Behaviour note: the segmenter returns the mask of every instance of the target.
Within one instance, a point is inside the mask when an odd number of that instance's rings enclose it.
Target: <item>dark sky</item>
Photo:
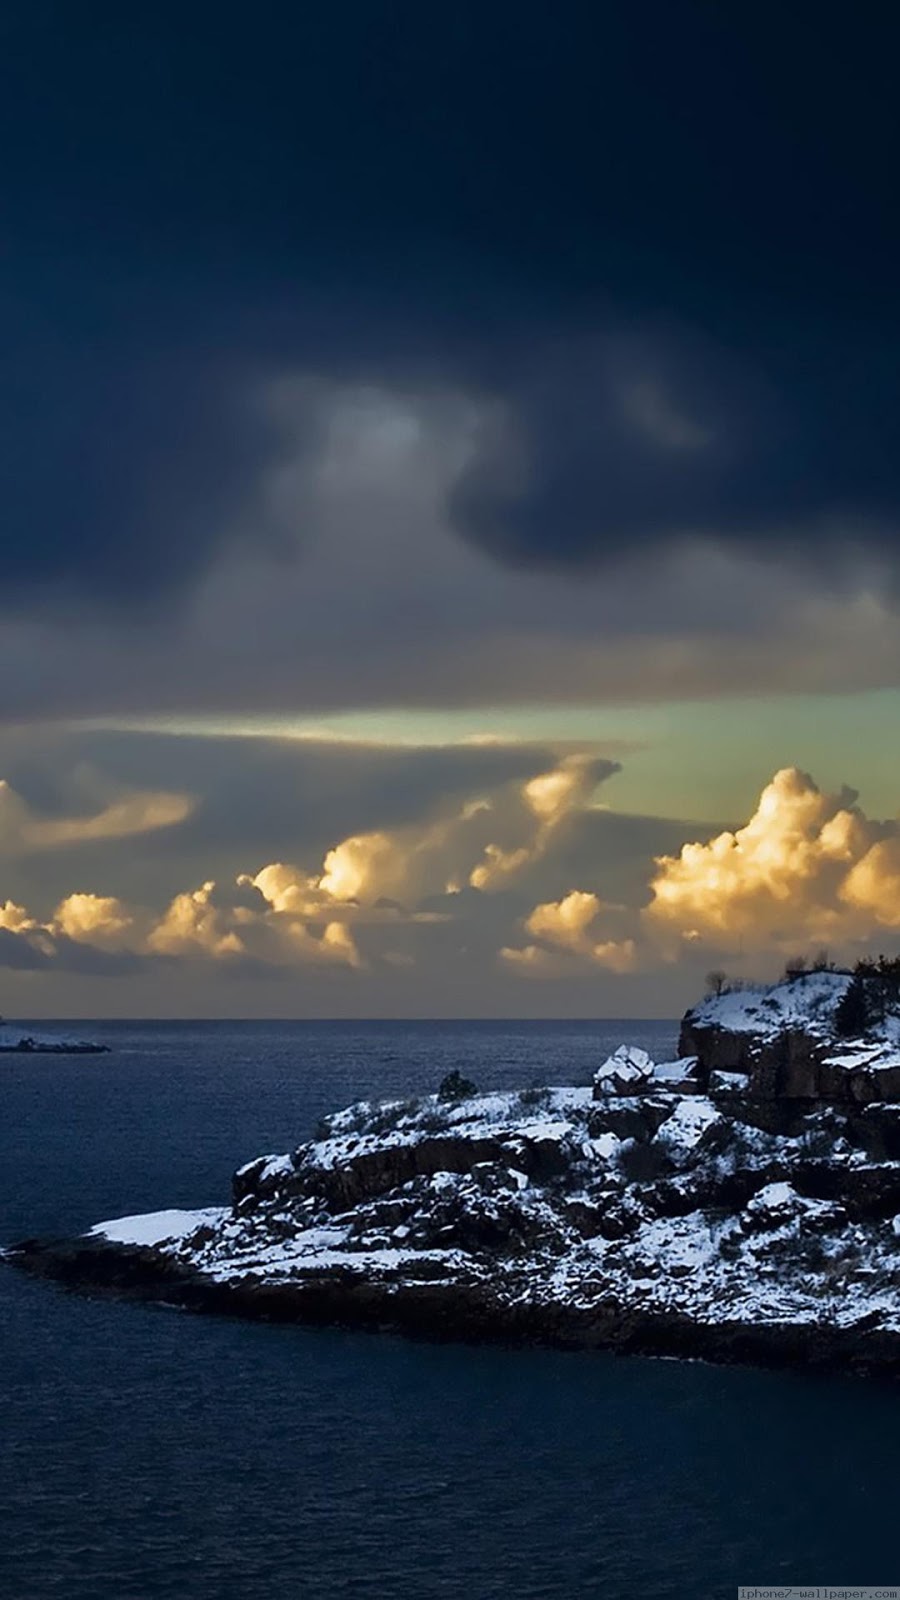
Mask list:
[[[447,493],[455,530],[503,563],[582,566],[693,535],[847,559],[848,524],[894,563],[899,535],[896,63],[900,30],[890,10],[684,4],[331,4],[327,6],[42,4],[6,8],[0,105],[5,146],[1,276],[5,317],[3,604],[30,614],[47,604],[54,584],[92,600],[141,605],[190,583],[209,565],[277,437],[245,404],[247,383],[297,363],[319,374],[462,383],[502,400],[515,419],[524,459],[512,474],[501,444],[490,440]]]
[[[16,1],[0,15],[0,320],[0,969],[6,1013],[656,1014],[681,1008],[709,966],[749,971],[826,942],[850,956],[900,937],[898,556],[900,535],[897,66],[900,24],[890,7],[668,3],[243,4]]]

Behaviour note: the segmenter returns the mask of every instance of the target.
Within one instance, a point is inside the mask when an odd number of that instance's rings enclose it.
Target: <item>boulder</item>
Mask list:
[[[635,1046],[621,1045],[603,1064],[595,1074],[593,1092],[595,1099],[601,1099],[610,1094],[633,1095],[651,1087],[653,1082],[654,1064],[647,1052]]]

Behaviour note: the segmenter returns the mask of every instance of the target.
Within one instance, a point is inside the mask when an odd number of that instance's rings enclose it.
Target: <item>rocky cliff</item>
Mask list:
[[[743,987],[710,997],[684,1015],[678,1048],[683,1055],[697,1057],[699,1081],[707,1087],[717,1073],[741,1075],[746,1093],[767,1100],[803,1100],[848,1104],[891,1103],[900,1099],[900,1018],[886,1014],[875,1033],[858,1037],[840,1037],[836,1029],[840,1007],[853,980],[850,973],[827,971],[807,972],[768,987]]]
[[[771,1080],[767,1064],[778,1031],[763,997],[741,1001],[741,1019],[760,1007],[766,1024],[757,1032],[725,1022],[735,1011],[709,1001],[686,1018],[681,1043],[697,1047],[672,1063],[655,1064],[642,1052],[625,1046],[600,1066],[593,1085],[354,1106],[331,1117],[314,1138],[287,1154],[257,1158],[235,1173],[231,1205],[200,1212],[166,1212],[100,1224],[83,1240],[22,1243],[8,1254],[20,1266],[76,1286],[273,1319],[395,1328],[435,1337],[546,1341],[561,1345],[900,1372],[900,1108],[880,1098],[794,1096],[786,1078]],[[816,1033],[796,1025],[800,990],[775,1001],[816,1053],[832,1048],[825,1008],[814,1005]]]

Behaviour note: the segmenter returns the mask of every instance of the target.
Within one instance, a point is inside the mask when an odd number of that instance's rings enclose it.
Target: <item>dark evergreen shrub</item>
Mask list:
[[[454,1069],[442,1079],[437,1091],[438,1099],[445,1102],[459,1101],[468,1098],[477,1093],[477,1087],[474,1082],[464,1077],[458,1069]]]
[[[850,1038],[864,1034],[869,1024],[869,1011],[864,977],[857,970],[851,981],[835,1012],[835,1030],[841,1037]]]

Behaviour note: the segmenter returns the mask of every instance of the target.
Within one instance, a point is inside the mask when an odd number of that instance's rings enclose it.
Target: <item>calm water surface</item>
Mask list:
[[[694,1600],[733,1595],[737,1584],[883,1584],[900,1581],[896,1507],[900,1392],[877,1385],[595,1355],[430,1346],[370,1335],[258,1326],[70,1296],[1,1270],[2,1409],[0,1583],[1,1600],[222,1600],[362,1596],[391,1600],[602,1597]],[[486,1087],[585,1080],[607,1049],[624,1038],[665,1054],[674,1030],[665,1024],[374,1024],[79,1024],[116,1047],[102,1058],[0,1057],[0,1240],[80,1229],[103,1217],[166,1206],[220,1203],[241,1160],[300,1142],[323,1112],[362,1096],[429,1090],[454,1065]]]

